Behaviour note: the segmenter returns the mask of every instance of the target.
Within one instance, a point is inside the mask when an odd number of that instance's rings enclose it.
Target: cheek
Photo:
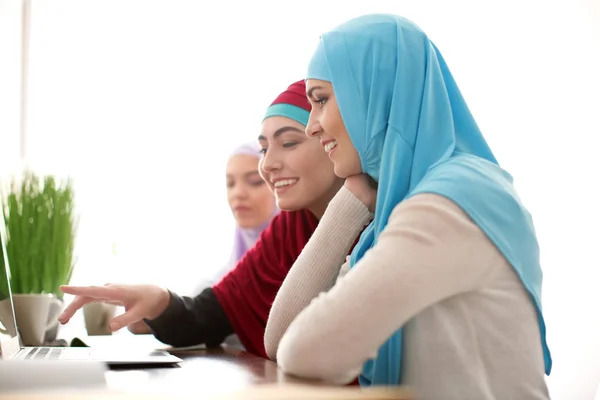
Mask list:
[[[274,196],[270,190],[269,189],[267,185],[265,185],[261,188],[260,193],[260,200],[263,207],[264,208],[271,208],[274,203]]]
[[[310,177],[309,179],[311,183],[316,185],[323,186],[331,185],[333,180],[337,178],[334,172],[334,165],[327,154],[322,149],[322,153],[320,152],[313,157],[312,158],[309,165]]]
[[[261,157],[258,164],[258,170],[259,174],[263,180],[267,181],[268,180],[266,175],[263,170],[264,157]]]
[[[313,176],[317,173],[324,161],[329,162],[328,156],[323,149],[318,140],[315,140],[315,143],[310,143],[310,148],[301,156],[303,157],[298,157],[297,163],[298,167],[297,171],[302,172],[302,176]]]
[[[320,121],[322,127],[325,132],[332,136],[337,140],[342,132],[344,131],[344,124],[338,109],[331,107],[323,112]]]
[[[255,188],[252,192],[252,201],[256,206],[264,209],[268,207],[269,203],[273,201],[273,195],[265,183],[263,186]]]
[[[303,144],[303,150],[292,153],[286,160],[286,171],[302,179],[304,185],[310,185],[325,181],[329,182],[333,175],[333,164],[325,152],[318,139],[310,139],[310,141]]]

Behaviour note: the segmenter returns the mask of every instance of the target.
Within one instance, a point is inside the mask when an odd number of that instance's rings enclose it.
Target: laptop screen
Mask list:
[[[0,0],[0,89],[0,108],[2,112],[0,119],[0,129],[2,140],[0,147],[0,196],[4,196],[9,171],[16,172],[19,144],[21,123],[22,99],[22,89],[21,85],[24,71],[23,52],[24,2],[17,0]],[[19,339],[15,330],[15,316],[8,283],[9,273],[6,250],[7,242],[6,226],[2,208],[0,205],[0,359],[8,358],[15,349],[15,342],[18,346]]]
[[[0,259],[0,359],[6,357],[11,354],[2,354],[13,350],[15,346],[15,341],[18,342],[13,304],[12,303],[12,297],[9,280],[10,276],[10,270],[8,262],[7,247],[7,234],[5,221],[2,207],[0,207],[0,252],[2,253]]]

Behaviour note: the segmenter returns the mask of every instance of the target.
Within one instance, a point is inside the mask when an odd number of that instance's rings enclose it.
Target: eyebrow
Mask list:
[[[259,171],[257,170],[252,170],[254,171],[250,171],[243,174],[244,177],[249,177],[253,175],[259,175]],[[226,176],[228,178],[233,178],[234,176],[233,174],[227,173]]]
[[[313,92],[318,89],[323,89],[323,87],[321,86],[312,86],[307,92],[307,97],[309,98],[313,97]]]
[[[278,129],[274,132],[273,137],[274,139],[287,132],[292,132],[299,133],[303,135],[305,134],[305,132],[295,127],[291,126],[285,126]],[[266,136],[260,135],[258,137],[259,142],[261,140],[267,140]]]

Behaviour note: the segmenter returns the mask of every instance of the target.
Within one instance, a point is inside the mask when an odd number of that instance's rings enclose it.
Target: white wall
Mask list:
[[[0,0],[0,179],[7,177],[12,169],[18,166],[19,152],[20,91],[21,67],[20,37],[21,33],[21,9],[19,0]]]
[[[545,278],[543,297],[555,367],[549,381],[554,399],[592,399],[600,377],[600,322],[598,280],[599,173],[597,155],[600,107],[600,7],[597,0],[512,1],[372,1],[355,3],[306,0],[300,5],[271,1],[202,3],[194,0],[57,0],[33,2],[31,57],[29,135],[30,162],[40,170],[75,177],[81,214],[78,268],[73,280],[80,283],[111,280],[161,283],[178,290],[192,289],[195,275],[207,274],[227,259],[232,222],[225,203],[222,174],[224,157],[231,146],[256,136],[263,111],[278,92],[293,81],[303,77],[305,66],[320,33],[350,17],[369,12],[394,12],[412,18],[427,31],[444,54],[484,132],[501,163],[515,176],[516,184],[534,216],[540,240]]]

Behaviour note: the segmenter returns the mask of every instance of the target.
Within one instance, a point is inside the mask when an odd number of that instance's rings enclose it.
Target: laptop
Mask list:
[[[121,346],[115,346],[114,351],[109,348],[95,349],[91,347],[22,347],[20,338],[19,330],[14,311],[13,297],[10,282],[10,271],[7,253],[7,238],[6,227],[3,213],[0,207],[0,249],[2,253],[4,262],[4,268],[0,268],[0,305],[3,309],[1,315],[4,321],[0,321],[0,360],[29,360],[92,361],[101,362],[111,365],[174,365],[184,360],[172,355],[165,350],[157,349],[149,351],[130,349],[126,349]],[[10,329],[12,325],[15,329]]]

